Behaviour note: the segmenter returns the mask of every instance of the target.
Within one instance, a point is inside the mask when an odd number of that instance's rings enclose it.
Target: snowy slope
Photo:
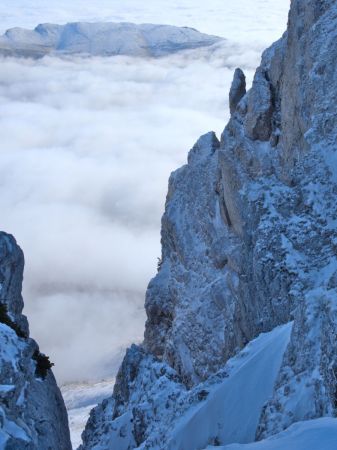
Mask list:
[[[244,445],[236,444],[220,447],[207,447],[208,450],[214,449],[219,450],[336,450],[337,446],[337,419],[326,418],[303,422],[298,422],[285,431],[280,433],[277,435],[263,441]]]
[[[224,40],[218,37],[203,34],[192,28],[163,25],[144,24],[138,25],[130,23],[70,23],[65,25],[49,24],[40,24],[33,30],[18,28],[9,29],[0,39],[0,54],[19,56],[41,57],[46,54],[50,53],[83,54],[109,56],[114,55],[121,55],[151,57],[159,57],[180,51],[213,45]]]
[[[272,332],[263,334],[251,342],[236,356],[228,361],[225,367],[207,381],[188,390],[178,382],[177,374],[165,365],[154,361],[146,355],[140,355],[134,347],[129,357],[134,359],[143,358],[138,376],[126,385],[131,386],[137,394],[129,402],[128,408],[119,410],[121,414],[114,420],[110,419],[116,415],[118,401],[112,397],[104,402],[95,409],[90,418],[84,436],[84,449],[111,449],[126,450],[132,448],[159,450],[193,450],[200,449],[211,443],[252,442],[254,438],[264,403],[271,397],[275,381],[282,362],[283,355],[290,339],[292,323],[275,328]],[[150,373],[143,369],[150,365],[156,368]],[[140,442],[140,432],[144,440]]]
[[[272,394],[275,381],[282,362],[283,355],[289,341],[292,324],[288,324],[277,328],[269,333],[263,334],[246,346],[244,350],[236,357],[229,361],[226,369],[230,375],[221,383],[210,388],[206,403],[202,402],[196,407],[187,412],[181,419],[172,433],[172,439],[168,448],[175,450],[195,450],[211,439],[216,437],[218,441],[224,444],[234,442],[246,443],[254,440],[257,427],[263,405]]]

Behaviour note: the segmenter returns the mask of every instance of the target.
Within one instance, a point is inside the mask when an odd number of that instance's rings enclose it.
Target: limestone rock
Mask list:
[[[235,111],[241,99],[245,96],[246,92],[246,80],[245,76],[243,72],[240,68],[237,68],[234,73],[234,77],[232,83],[229,95],[229,100],[230,112],[232,115]]]
[[[23,303],[21,292],[23,275],[24,261],[23,253],[12,236],[1,232],[0,237],[0,365],[0,447],[5,450],[70,450],[71,446],[66,409],[60,392],[45,355],[41,354],[35,341],[29,337],[28,323],[26,318],[22,315]]]
[[[292,0],[288,28],[281,39],[264,52],[251,89],[244,95],[242,74],[236,73],[231,94],[231,118],[219,142],[213,133],[203,136],[189,154],[188,163],[171,175],[165,211],[162,221],[162,263],[156,276],[150,283],[146,298],[147,321],[141,359],[137,369],[131,365],[141,383],[128,383],[128,395],[122,396],[124,383],[119,382],[110,405],[123,396],[123,409],[109,425],[110,438],[117,435],[120,423],[136,408],[142,409],[142,390],[146,389],[154,399],[159,392],[158,379],[153,373],[158,366],[172,369],[176,387],[179,383],[178,405],[185,389],[204,389],[208,381],[226,366],[226,362],[261,333],[269,332],[294,319],[291,337],[275,381],[272,395],[261,410],[261,417],[256,432],[257,440],[277,433],[299,421],[336,415],[337,338],[337,238],[336,234],[337,214],[336,199],[337,187],[337,116],[336,111],[337,89],[337,5],[335,0]],[[143,433],[131,431],[135,443],[126,448],[145,448],[154,423],[160,428],[163,419],[156,415],[157,407],[155,403],[137,416]],[[96,442],[106,442],[107,436],[102,429],[108,415],[101,415],[99,420],[101,433]],[[219,431],[208,444],[222,444],[223,431]],[[128,377],[128,356],[121,371]],[[83,446],[91,440],[89,430]],[[173,409],[168,408],[167,414],[174,415]],[[224,419],[220,412],[216,420]]]

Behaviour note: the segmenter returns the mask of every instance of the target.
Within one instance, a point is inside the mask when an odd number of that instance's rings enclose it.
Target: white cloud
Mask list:
[[[29,316],[32,334],[56,364],[55,371],[61,382],[99,378],[115,368],[122,349],[131,342],[141,340],[145,320],[143,306],[146,285],[156,270],[156,259],[160,254],[160,218],[163,211],[169,173],[186,161],[187,152],[201,134],[213,129],[220,134],[228,117],[227,98],[234,67],[238,65],[246,69],[249,81],[259,60],[259,45],[250,42],[245,45],[228,43],[210,56],[207,50],[193,51],[158,60],[135,59],[126,57],[104,58],[45,58],[39,61],[7,59],[1,60],[0,80],[1,192],[0,200],[1,228],[15,235],[26,255],[25,292],[26,311]],[[234,9],[232,2],[213,1],[205,8],[201,3],[185,0],[167,5],[167,20],[173,23],[200,24],[217,27],[217,15],[230,31],[236,23],[244,35],[248,28],[252,34],[251,12]],[[63,10],[63,3],[35,2],[36,8],[19,11],[27,2],[18,0],[14,3],[3,0],[0,11],[8,5],[6,23],[16,20],[18,25],[46,20],[58,22],[85,18],[79,8],[82,2],[74,1]],[[114,3],[114,17],[122,19],[161,22],[159,2],[153,3],[153,10],[135,7],[136,2],[128,0],[123,7]],[[88,17],[109,19],[110,3],[102,0],[87,10]],[[258,37],[271,32],[263,18],[258,24]],[[277,7],[273,14],[283,18],[279,1],[269,0],[268,5]],[[261,11],[268,2],[260,0]],[[238,0],[247,7],[249,0]]]
[[[33,335],[56,363],[55,371],[61,381],[73,381],[82,377],[102,376],[104,369],[101,364],[109,349],[112,359],[120,347],[141,338],[144,322],[143,302],[146,286],[156,269],[156,259],[160,254],[160,218],[163,211],[169,172],[185,162],[188,151],[200,134],[211,129],[221,132],[227,115],[227,92],[233,70],[222,66],[222,57],[215,56],[207,62],[201,53],[191,52],[184,56],[153,60],[123,58],[59,59],[46,58],[39,61],[6,59],[1,61],[0,88],[1,186],[0,208],[2,212],[2,228],[16,235],[26,254],[25,298]],[[85,350],[96,346],[95,352]]]
[[[55,369],[60,382],[86,381],[115,375],[125,350],[125,346],[142,339],[142,334],[145,317],[143,306],[138,294],[131,292],[113,292],[95,289],[92,291],[88,290],[84,292],[67,290],[56,293],[39,293],[32,307],[31,313],[35,317],[34,326],[34,333],[43,337],[43,347],[52,350],[52,359],[56,364]],[[48,324],[49,333],[45,331]]]

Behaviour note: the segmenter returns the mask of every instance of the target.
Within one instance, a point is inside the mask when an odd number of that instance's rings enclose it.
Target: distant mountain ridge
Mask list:
[[[21,28],[10,28],[0,39],[0,55],[32,57],[38,58],[50,54],[86,54],[96,56],[110,56],[119,55],[149,57],[159,57],[185,50],[209,46],[225,40],[219,37],[208,35],[191,28],[165,25],[122,23],[93,23],[77,22],[64,25],[50,24],[40,24],[33,30]]]

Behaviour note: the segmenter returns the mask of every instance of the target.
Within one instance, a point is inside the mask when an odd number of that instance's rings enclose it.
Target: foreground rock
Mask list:
[[[280,325],[294,320],[290,340],[281,359],[270,394],[261,402],[254,430],[249,439],[265,439],[286,429],[296,422],[337,415],[337,256],[337,208],[335,199],[337,191],[337,83],[336,72],[337,50],[337,5],[335,0],[292,0],[287,33],[264,53],[251,90],[246,93],[244,74],[236,71],[230,95],[231,118],[219,142],[213,133],[202,136],[189,154],[188,164],[172,174],[162,224],[162,256],[158,274],[150,283],[146,298],[147,319],[144,342],[141,348],[133,347],[128,351],[119,373],[113,396],[94,409],[83,435],[83,449],[167,449],[171,430],[178,428],[185,441],[176,441],[175,450],[189,448],[185,442],[193,442],[193,449],[236,442],[247,443],[247,436],[235,435],[234,431],[247,425],[243,407],[234,423],[226,419],[226,394],[222,392],[223,408],[218,409],[212,424],[202,421],[191,428],[189,420],[181,421],[181,417],[190,417],[205,404],[211,405],[208,383],[222,375],[229,358],[248,352],[253,339],[261,333],[275,332]],[[257,398],[261,400],[261,390],[252,388]],[[238,390],[236,405],[244,403]],[[262,354],[258,353],[253,358],[261,362]],[[266,371],[271,361],[271,356],[265,362]],[[164,430],[159,437],[156,430]]]
[[[48,358],[39,352],[39,348],[35,341],[30,338],[27,319],[22,314],[23,302],[21,293],[24,263],[23,253],[16,243],[13,237],[0,231],[0,380],[0,448],[6,450],[71,450],[67,415],[63,400],[51,370],[51,366]]]
[[[184,50],[210,46],[224,40],[218,37],[204,34],[192,28],[163,25],[120,23],[70,23],[65,25],[47,24],[40,24],[33,30],[18,28],[9,29],[0,39],[0,54],[10,56],[42,57],[47,54],[83,54],[101,56],[123,55],[145,57],[160,57]]]

